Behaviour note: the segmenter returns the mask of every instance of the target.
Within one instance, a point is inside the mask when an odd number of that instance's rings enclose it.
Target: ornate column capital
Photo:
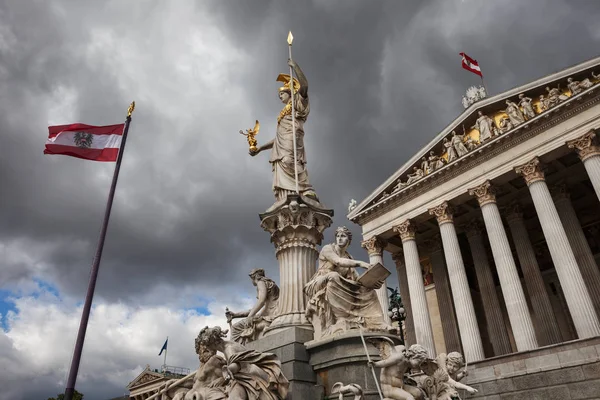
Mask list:
[[[484,227],[480,219],[476,218],[475,218],[466,223],[463,227],[463,228],[468,238],[479,236],[481,236],[484,231]]]
[[[515,220],[521,220],[523,219],[523,215],[522,206],[517,202],[513,202],[509,204],[504,208],[504,211],[506,211],[506,218],[509,223]]]
[[[556,184],[551,186],[549,189],[552,196],[555,202],[558,201],[570,199],[570,195],[566,183],[562,182]]]
[[[384,240],[376,236],[374,236],[369,239],[365,240],[361,242],[361,247],[367,250],[369,256],[374,255],[382,255],[384,249],[386,244]]]
[[[535,182],[545,180],[544,173],[542,170],[542,166],[540,163],[539,159],[536,157],[530,161],[522,165],[515,167],[515,172],[523,177],[525,181],[528,186]]]
[[[567,146],[572,149],[576,149],[577,152],[581,160],[584,161],[594,156],[600,156],[600,146],[595,145],[595,132],[591,130],[591,131],[576,139],[572,140],[566,142]]]
[[[496,195],[497,191],[495,187],[491,183],[489,179],[482,184],[474,188],[469,189],[468,193],[472,196],[476,196],[476,197],[481,208],[482,207],[487,204],[496,203]]]
[[[398,225],[393,227],[393,231],[399,234],[403,242],[410,240],[415,240],[416,231],[416,227],[411,220],[407,220]]]
[[[453,223],[453,209],[446,200],[443,203],[439,205],[428,210],[429,214],[435,216],[439,225],[446,223]]]

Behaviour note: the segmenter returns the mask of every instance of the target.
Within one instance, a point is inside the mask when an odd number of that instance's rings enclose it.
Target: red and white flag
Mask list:
[[[44,154],[60,154],[90,160],[108,162],[112,162],[116,161],[120,147],[125,124],[120,124],[105,126],[94,126],[78,123],[69,125],[49,126],[49,136],[45,146]]]
[[[476,74],[482,77],[482,73],[478,63],[477,62],[477,61],[471,58],[467,55],[465,53],[461,52],[462,53],[458,53],[462,56],[462,67],[467,70]]]

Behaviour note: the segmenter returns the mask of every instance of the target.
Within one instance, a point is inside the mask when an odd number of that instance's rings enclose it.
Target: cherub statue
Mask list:
[[[249,146],[249,150],[252,154],[252,152],[256,152],[258,150],[257,145],[258,143],[255,137],[259,132],[260,128],[260,124],[258,120],[256,120],[254,128],[250,129],[247,129],[245,134],[241,129],[239,133],[247,137],[247,139]]]
[[[226,310],[227,323],[231,323],[234,318],[244,318],[246,319],[231,325],[232,339],[237,342],[243,344],[253,341],[261,337],[264,331],[271,323],[274,318],[277,311],[279,295],[279,288],[273,280],[265,276],[265,271],[262,269],[254,269],[250,272],[249,276],[257,290],[257,302],[250,310],[236,313]]]
[[[404,374],[408,372],[412,369],[419,370],[423,363],[434,361],[428,359],[427,351],[423,346],[416,344],[412,345],[409,349],[402,345],[395,346],[393,342],[387,337],[379,337],[368,340],[369,342],[376,346],[380,352],[381,360],[374,362],[369,362],[369,366],[381,368],[380,377],[381,389],[382,393],[386,400],[425,400],[425,395],[422,390],[417,387],[404,382]]]
[[[338,394],[338,400],[343,400],[345,394],[349,394],[354,395],[354,400],[362,400],[364,399],[362,387],[356,384],[351,384],[345,385],[341,382],[336,382],[332,387],[331,394]]]
[[[466,371],[460,371],[465,365],[462,355],[457,352],[452,352],[447,354],[443,353],[439,354],[434,364],[430,363],[424,372],[429,375],[428,379],[423,380],[422,385],[431,398],[434,393],[438,400],[452,400],[459,399],[458,390],[464,390],[471,394],[476,394],[478,391],[470,386],[458,382],[466,375]]]

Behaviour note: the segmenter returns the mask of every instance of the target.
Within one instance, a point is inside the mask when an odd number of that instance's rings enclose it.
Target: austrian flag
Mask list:
[[[90,160],[108,162],[112,162],[116,161],[120,147],[125,124],[120,124],[105,126],[94,126],[77,123],[69,125],[49,126],[49,136],[45,146],[44,154],[60,154]]]
[[[467,55],[462,52],[458,54],[462,56],[462,67],[467,70],[476,74],[482,77],[482,73],[478,63],[477,61],[471,58]]]

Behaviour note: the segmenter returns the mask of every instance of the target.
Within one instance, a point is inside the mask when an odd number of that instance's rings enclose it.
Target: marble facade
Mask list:
[[[600,227],[600,147],[597,136],[600,132],[600,84],[594,77],[585,89],[557,91],[549,88],[566,87],[567,81],[584,81],[600,68],[600,57],[538,80],[472,104],[451,124],[368,197],[349,211],[348,218],[362,227],[363,241],[380,241],[396,262],[400,290],[408,315],[405,322],[408,344],[418,343],[441,352],[440,337],[446,351],[462,351],[468,363],[478,362],[491,357],[525,352],[575,339],[587,339],[600,336],[600,271],[598,264],[600,249],[593,238]],[[439,258],[433,269],[437,304],[433,304],[417,274],[418,260],[423,257]],[[472,141],[478,143],[462,155],[449,152],[448,139],[465,126],[474,127],[465,133],[463,142]],[[446,162],[414,179],[414,167],[419,168],[424,156],[439,153]],[[491,117],[490,137],[480,141],[477,121],[483,114]],[[503,130],[499,123],[504,117],[515,123]],[[442,259],[430,242],[441,241]],[[518,99],[528,98],[526,110]],[[549,103],[545,97],[550,93],[554,95]]]

